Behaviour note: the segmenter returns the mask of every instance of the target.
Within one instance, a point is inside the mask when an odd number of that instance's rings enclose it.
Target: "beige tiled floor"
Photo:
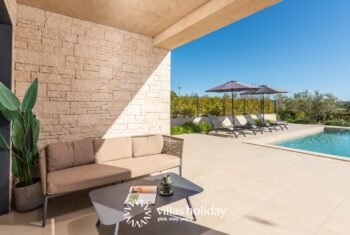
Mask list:
[[[155,227],[150,225],[140,230],[133,230],[126,226],[122,226],[120,234],[236,234],[241,235],[257,234],[278,235],[289,234],[293,235],[304,234],[331,235],[343,234],[350,235],[350,162],[328,159],[275,149],[245,144],[241,142],[251,138],[262,138],[272,134],[266,133],[264,135],[252,136],[238,139],[204,135],[184,135],[185,140],[184,163],[183,175],[203,187],[206,191],[192,198],[193,207],[211,207],[227,209],[227,214],[223,217],[199,215],[197,223],[173,223],[160,225],[154,220]],[[86,192],[81,192],[51,201],[49,209],[50,224],[44,229],[38,226],[40,222],[40,210],[22,214],[12,213],[6,216],[0,217],[0,235],[63,234],[110,234],[111,230],[103,227],[97,230],[94,225],[96,218],[94,211],[89,202]],[[293,131],[310,127],[306,126],[293,125],[289,131]],[[176,208],[185,208],[185,202],[179,202],[171,207]]]

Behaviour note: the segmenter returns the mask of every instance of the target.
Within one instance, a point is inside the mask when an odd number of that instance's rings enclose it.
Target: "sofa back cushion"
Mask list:
[[[153,135],[151,136],[133,137],[132,140],[133,144],[132,142],[133,156],[136,157],[143,156],[156,154],[160,154],[162,151],[164,144],[164,140],[162,135]]]
[[[73,146],[71,142],[67,142],[63,143],[57,143],[49,144],[47,147],[47,157],[46,155],[47,161],[47,168],[49,172],[63,169],[68,168],[73,166],[73,162],[74,156]]]
[[[73,148],[74,157],[73,158],[73,166],[77,166],[81,165],[90,164],[94,162],[94,156],[93,141],[91,138],[87,138],[87,139],[72,142]]]
[[[132,156],[132,141],[131,137],[115,137],[117,138],[102,139],[94,140],[93,143],[95,155],[95,162],[100,163],[98,162],[103,162],[121,159],[127,158],[131,158]]]

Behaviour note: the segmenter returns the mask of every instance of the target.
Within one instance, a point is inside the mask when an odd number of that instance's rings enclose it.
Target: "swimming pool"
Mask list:
[[[336,130],[332,129],[328,130],[326,128],[323,132],[302,137],[282,141],[271,143],[274,145],[289,148],[321,153],[339,156],[347,158],[350,158],[350,130]]]

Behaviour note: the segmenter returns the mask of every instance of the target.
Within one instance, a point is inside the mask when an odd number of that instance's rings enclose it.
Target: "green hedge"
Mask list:
[[[204,122],[198,123],[200,124],[195,124],[191,122],[187,122],[180,126],[172,126],[171,129],[171,134],[174,135],[186,134],[197,133],[201,133],[205,132],[211,128],[212,127],[211,124]]]

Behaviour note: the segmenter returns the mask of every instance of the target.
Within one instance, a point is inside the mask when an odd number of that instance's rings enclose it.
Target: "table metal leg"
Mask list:
[[[116,222],[115,227],[114,235],[118,235],[119,225],[119,223],[117,223]]]
[[[186,199],[188,205],[191,210],[192,216],[194,221],[197,221],[193,208],[190,200],[187,196]]]

